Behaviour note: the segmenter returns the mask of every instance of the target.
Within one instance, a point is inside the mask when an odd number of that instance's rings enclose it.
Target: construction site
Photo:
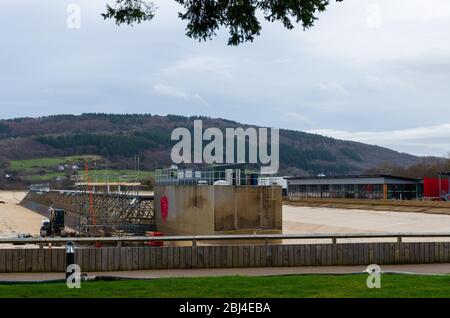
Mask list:
[[[75,183],[76,190],[53,190],[37,187],[28,192],[19,205],[39,213],[48,218],[50,218],[49,211],[52,207],[65,210],[65,226],[67,235],[84,236],[108,236],[143,235],[148,231],[155,231],[154,204],[154,196],[150,194],[141,194],[138,189],[141,183],[135,182],[117,182],[111,183],[89,182],[80,181]]]
[[[122,177],[118,182],[97,182],[79,175],[73,177],[73,190],[53,190],[46,184],[34,184],[22,199],[16,199],[20,206],[51,220],[53,210],[63,211],[64,227],[61,232],[40,236],[102,237],[142,236],[156,232],[166,235],[193,235],[275,233],[282,234],[282,226],[281,208],[282,202],[281,187],[275,185],[257,185],[262,179],[254,174],[236,177],[236,171],[201,171],[165,169],[156,171],[156,184],[154,192],[142,192],[140,189],[142,185],[135,177]]]
[[[450,207],[449,202],[382,200],[362,200],[339,198],[284,198],[280,178],[262,175],[243,169],[180,169],[172,167],[155,171],[155,186],[152,192],[141,190],[141,183],[133,176],[124,176],[114,182],[98,182],[80,174],[72,178],[73,187],[67,190],[53,189],[44,184],[31,186],[28,192],[0,192],[0,219],[0,273],[29,272],[65,272],[64,247],[69,241],[75,243],[77,264],[86,272],[162,269],[225,268],[297,266],[363,265],[374,262],[384,264],[450,263]]]

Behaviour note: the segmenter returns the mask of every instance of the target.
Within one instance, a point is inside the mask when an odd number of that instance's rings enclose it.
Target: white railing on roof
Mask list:
[[[238,169],[212,170],[178,169],[169,168],[167,169],[157,169],[155,172],[155,182],[157,186],[168,185],[195,185],[199,186],[204,185],[229,185],[252,186],[281,186],[279,177],[261,175],[260,173]]]

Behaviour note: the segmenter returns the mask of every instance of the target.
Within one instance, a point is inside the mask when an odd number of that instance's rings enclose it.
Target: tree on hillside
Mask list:
[[[364,172],[366,174],[385,174],[415,178],[433,177],[437,177],[440,172],[450,171],[450,158],[446,159],[438,158],[429,158],[418,163],[405,167],[386,162]]]
[[[446,172],[450,172],[450,152],[447,157],[447,159],[445,169],[444,171]]]
[[[184,8],[184,12],[179,12],[179,18],[187,22],[186,35],[199,41],[211,39],[221,27],[228,28],[230,35],[228,45],[237,45],[241,43],[254,40],[255,36],[261,35],[261,23],[256,16],[261,13],[265,20],[271,22],[280,21],[288,29],[293,29],[295,23],[301,24],[304,30],[312,27],[317,17],[317,13],[324,12],[331,0],[174,0]],[[113,19],[118,25],[123,24],[131,25],[154,19],[157,8],[153,0],[115,0],[114,6],[107,5],[106,12],[101,15],[106,19]],[[344,0],[335,0],[339,3]]]

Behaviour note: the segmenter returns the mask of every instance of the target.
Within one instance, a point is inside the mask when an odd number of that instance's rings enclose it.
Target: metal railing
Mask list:
[[[61,238],[0,238],[0,244],[12,244],[16,245],[35,244],[39,244],[41,247],[46,244],[64,244],[70,241],[78,244],[95,243],[116,244],[120,246],[124,243],[137,243],[141,242],[145,243],[156,242],[191,242],[192,246],[196,246],[197,242],[206,241],[244,241],[249,240],[264,241],[265,244],[269,244],[271,240],[305,240],[328,239],[335,245],[339,239],[372,239],[389,238],[396,239],[398,243],[402,243],[404,238],[450,238],[450,233],[356,233],[349,233],[347,234],[338,233],[334,234],[255,234],[233,235],[208,235],[186,236],[165,236],[149,237],[145,236],[133,237],[103,237]]]
[[[160,186],[169,185],[230,185],[253,186],[276,186],[281,185],[280,181],[280,177],[263,175],[259,173],[238,169],[212,170],[177,169],[157,169],[155,172],[155,184]]]

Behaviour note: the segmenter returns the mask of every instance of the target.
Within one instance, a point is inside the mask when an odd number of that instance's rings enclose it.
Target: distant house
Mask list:
[[[57,170],[63,172],[61,171],[65,171],[65,167],[63,165],[59,165],[57,168]]]
[[[13,176],[10,174],[5,174],[5,178],[8,179],[12,178]]]

